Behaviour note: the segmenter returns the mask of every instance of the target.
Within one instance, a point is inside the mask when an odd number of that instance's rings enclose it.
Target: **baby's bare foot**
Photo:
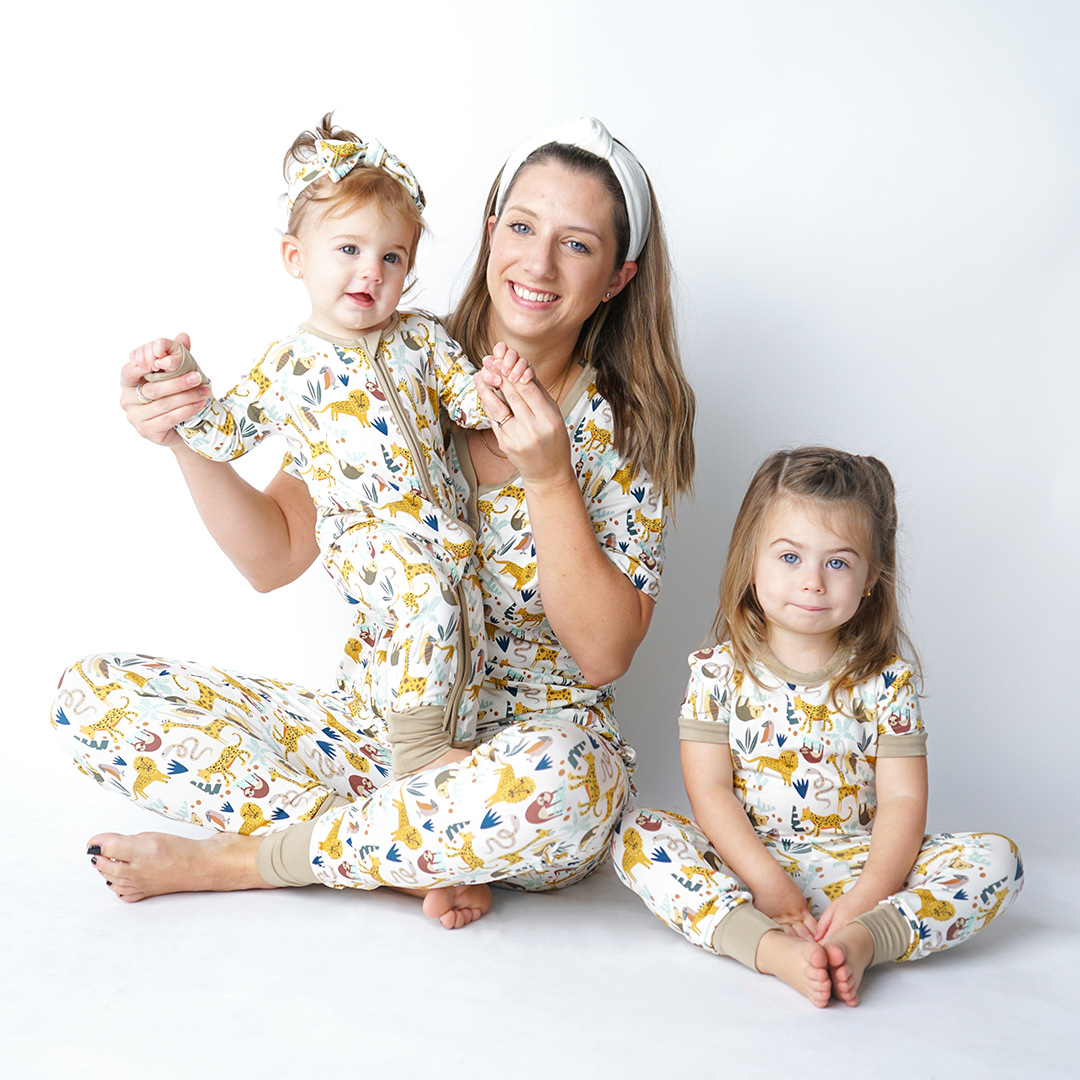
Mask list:
[[[759,942],[755,962],[759,971],[776,976],[804,995],[819,1009],[828,1005],[831,988],[826,951],[820,944],[791,937],[779,930],[769,930]]]
[[[424,898],[423,910],[426,915],[439,921],[446,929],[457,929],[482,917],[490,908],[492,901],[491,889],[485,884],[451,886],[428,890]]]
[[[833,995],[850,1006],[857,1006],[859,1002],[858,991],[862,978],[874,955],[874,942],[869,930],[859,922],[846,924],[838,933],[827,938],[823,943],[827,956]]]
[[[201,841],[163,833],[145,833],[126,835],[106,833],[92,837],[87,845],[97,871],[120,899],[130,903],[152,896],[189,891],[229,891],[272,887],[263,880],[256,867],[256,854],[262,838],[220,833]]]

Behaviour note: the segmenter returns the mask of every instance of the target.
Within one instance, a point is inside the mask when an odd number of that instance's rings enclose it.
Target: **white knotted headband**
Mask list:
[[[384,169],[409,192],[421,213],[425,206],[425,197],[414,175],[407,165],[388,151],[376,140],[357,142],[334,140],[318,140],[313,155],[290,166],[287,199],[290,213],[302,191],[325,175],[334,183],[340,182],[357,164]]]
[[[497,209],[500,210],[514,176],[532,152],[550,143],[566,144],[589,152],[607,161],[620,184],[627,207],[630,229],[630,239],[626,259],[634,262],[640,254],[651,227],[651,203],[649,183],[644,170],[634,155],[613,137],[600,121],[591,117],[582,117],[564,123],[540,133],[520,145],[508,158],[503,168],[497,199]]]

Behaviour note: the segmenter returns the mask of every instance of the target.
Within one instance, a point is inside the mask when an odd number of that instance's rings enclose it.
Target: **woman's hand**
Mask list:
[[[175,426],[193,417],[202,409],[211,390],[198,371],[190,372],[178,378],[149,383],[144,380],[149,372],[173,370],[180,364],[182,354],[177,344],[190,348],[190,338],[185,334],[179,334],[176,340],[160,338],[140,346],[131,352],[127,363],[122,367],[120,380],[122,391],[120,402],[129,422],[143,438],[162,446],[176,447],[183,442],[174,430]]]
[[[499,342],[493,350],[492,356],[485,358],[482,372],[478,373],[476,385],[486,412],[492,419],[494,433],[500,449],[511,461],[520,474],[525,485],[536,487],[552,484],[576,483],[570,459],[570,444],[565,422],[557,404],[533,376],[532,371],[514,351]]]

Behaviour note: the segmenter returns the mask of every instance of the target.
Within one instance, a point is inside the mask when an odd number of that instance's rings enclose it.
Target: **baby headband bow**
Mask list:
[[[597,118],[583,117],[561,124],[542,132],[520,145],[508,158],[503,168],[497,199],[497,209],[501,208],[509,187],[518,169],[534,150],[553,142],[577,147],[604,159],[611,167],[621,187],[627,206],[630,228],[630,240],[626,258],[634,262],[640,254],[651,227],[651,204],[649,183],[644,170],[634,155],[624,146],[613,138],[605,126]]]
[[[426,204],[424,195],[414,175],[407,165],[388,151],[375,139],[359,143],[336,140],[321,140],[317,142],[313,159],[296,163],[290,171],[288,194],[288,209],[290,213],[300,194],[311,184],[323,176],[328,176],[333,184],[339,182],[358,164],[382,169],[394,177],[411,195],[421,213]]]

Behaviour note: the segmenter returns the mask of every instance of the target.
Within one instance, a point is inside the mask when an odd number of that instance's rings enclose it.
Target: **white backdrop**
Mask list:
[[[320,569],[273,596],[256,596],[206,537],[168,454],[137,439],[117,407],[116,373],[129,348],[146,338],[187,328],[203,366],[221,383],[306,312],[300,286],[286,278],[276,258],[281,156],[294,135],[334,107],[342,124],[377,136],[414,167],[428,196],[433,239],[422,246],[415,302],[442,312],[451,305],[480,230],[483,196],[507,152],[525,135],[573,115],[596,114],[639,155],[659,191],[679,280],[684,356],[699,397],[697,497],[680,503],[662,597],[648,640],[619,689],[621,725],[639,753],[642,802],[684,808],[674,720],[685,683],[685,654],[699,644],[713,615],[718,568],[742,491],[760,458],[780,445],[817,441],[883,457],[900,489],[912,631],[926,663],[932,778],[931,827],[1008,830],[1028,849],[1049,845],[1048,819],[1076,842],[1075,705],[1059,695],[1076,672],[1080,474],[1073,436],[1080,352],[1080,86],[1078,6],[1068,2],[639,2],[245,3],[8,3],[3,9],[1,286],[8,394],[4,421],[3,658],[8,760],[37,756],[45,786],[86,784],[40,740],[53,685],[63,665],[89,650],[117,648],[176,655],[328,687],[349,616]],[[243,462],[247,477],[265,483],[280,459],[268,449]],[[1019,772],[1019,738],[1038,747]]]

